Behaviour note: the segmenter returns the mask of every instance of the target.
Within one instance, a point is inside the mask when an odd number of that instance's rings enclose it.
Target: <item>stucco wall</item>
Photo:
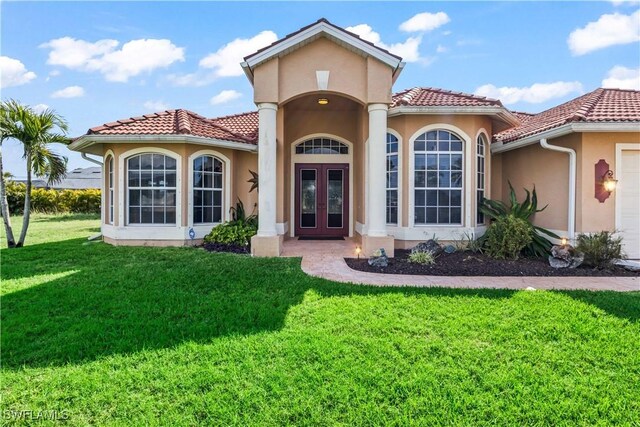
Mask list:
[[[322,37],[282,57],[272,59],[254,68],[254,99],[255,103],[270,102],[282,104],[301,95],[318,91],[316,71],[330,71],[328,92],[339,94],[352,98],[363,104],[376,102],[391,103],[392,69],[374,58],[366,58],[347,49],[328,39]]]

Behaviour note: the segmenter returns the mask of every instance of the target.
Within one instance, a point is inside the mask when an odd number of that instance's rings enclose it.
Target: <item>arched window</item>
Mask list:
[[[386,220],[387,224],[397,225],[398,221],[398,174],[399,172],[398,141],[397,137],[390,133],[387,133],[386,146],[386,155],[387,159],[386,174]]]
[[[414,140],[414,224],[461,224],[463,173],[463,140],[456,135],[446,130],[434,130],[423,133]]]
[[[486,140],[483,135],[479,135],[477,139],[477,163],[476,167],[477,189],[477,198],[476,202],[477,218],[477,225],[484,224],[485,220],[484,214],[479,209],[481,204],[485,197],[486,179],[485,169],[486,165],[485,155],[487,147],[486,146]]]
[[[176,224],[176,159],[162,154],[146,153],[132,156],[127,159],[127,200],[128,224]]]
[[[295,146],[295,154],[348,154],[348,146],[338,141],[328,138],[313,138],[300,143]]]
[[[193,160],[193,220],[194,224],[211,223],[220,223],[222,220],[223,204],[223,162],[214,156],[208,155],[204,155],[198,157]]]
[[[108,223],[113,225],[114,219],[114,160],[113,156],[109,156],[108,161],[108,207],[109,205],[108,214]]]

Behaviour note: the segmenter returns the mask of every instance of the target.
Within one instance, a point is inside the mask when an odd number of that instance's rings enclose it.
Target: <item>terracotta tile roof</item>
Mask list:
[[[86,135],[190,135],[215,139],[253,144],[254,140],[227,128],[204,117],[187,110],[177,109],[144,115],[116,121],[89,129]]]
[[[258,112],[256,111],[242,113],[226,116],[213,118],[209,119],[214,123],[227,129],[235,133],[243,136],[249,139],[255,143],[257,143],[258,137]]]
[[[494,141],[506,143],[526,137],[570,123],[575,122],[595,123],[600,122],[640,122],[640,91],[630,90],[600,88],[555,107],[534,115],[527,115],[523,113],[516,114],[521,121],[521,125],[507,130],[494,135]]]
[[[399,60],[403,60],[401,57],[390,52],[389,51],[378,46],[373,43],[363,39],[358,35],[354,33],[348,31],[332,23],[325,18],[320,18],[315,22],[303,27],[296,31],[285,36],[285,37],[278,40],[269,45],[264,47],[249,55],[243,58],[245,61],[265,50],[277,45],[318,24],[322,22],[342,32],[358,39],[382,52],[383,52],[396,58]]]
[[[416,87],[396,93],[392,97],[392,102],[389,108],[404,106],[469,106],[473,107],[482,106],[495,106],[502,107],[502,103],[498,100],[469,94],[428,87]]]

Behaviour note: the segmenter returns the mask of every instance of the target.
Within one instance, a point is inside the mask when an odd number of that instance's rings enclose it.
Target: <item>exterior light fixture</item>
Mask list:
[[[616,187],[618,181],[617,180],[613,178],[613,171],[609,170],[603,175],[602,179],[604,188],[608,193],[611,193]]]
[[[561,244],[562,246],[566,246],[567,244],[567,239],[566,237],[562,237],[561,240]]]
[[[360,246],[356,246],[355,253],[356,251],[357,257],[359,260],[360,258],[361,249]]]
[[[322,105],[326,105],[329,104],[329,100],[326,98],[319,98],[318,100],[318,104]]]
[[[616,188],[618,180],[614,179],[614,174],[609,165],[604,159],[600,159],[595,165],[595,198],[602,204],[611,194]]]

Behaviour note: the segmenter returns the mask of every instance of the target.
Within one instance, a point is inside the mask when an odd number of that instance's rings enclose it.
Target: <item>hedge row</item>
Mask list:
[[[101,191],[97,189],[67,190],[60,190],[37,188],[32,188],[31,195],[31,208],[33,212],[50,213],[100,213],[101,199]],[[23,213],[25,193],[26,188],[25,184],[8,181],[6,186],[9,210],[12,215]]]

